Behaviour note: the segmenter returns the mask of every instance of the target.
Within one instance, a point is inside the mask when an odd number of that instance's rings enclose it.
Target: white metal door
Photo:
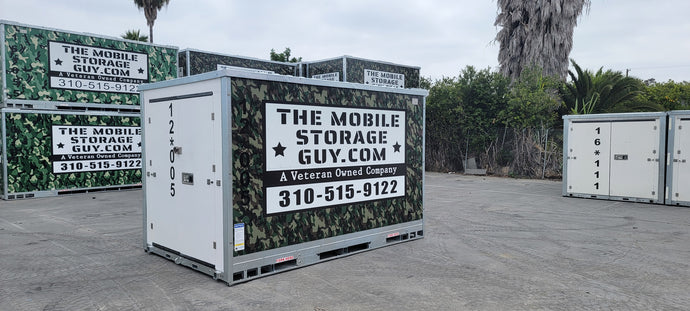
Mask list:
[[[611,123],[606,121],[602,122],[571,122],[568,127],[567,158],[567,193],[599,195],[609,195],[609,165]]]
[[[684,118],[677,117],[675,124],[674,135],[674,148],[673,153],[674,162],[670,164],[673,165],[673,187],[672,200],[677,201],[690,202],[690,131],[690,118]]]
[[[659,150],[660,125],[658,120],[651,120],[647,121],[631,121],[613,122],[611,132],[611,157],[610,180],[610,196],[653,199],[658,198],[659,168],[660,155],[665,155],[665,151]]]
[[[213,109],[218,109],[214,102],[221,92],[216,92],[214,96],[201,93],[183,95],[147,105],[146,110],[146,164],[147,242],[151,244],[155,243],[192,258],[216,265],[216,269],[222,271],[222,217],[220,177],[220,120],[216,120],[219,114]]]

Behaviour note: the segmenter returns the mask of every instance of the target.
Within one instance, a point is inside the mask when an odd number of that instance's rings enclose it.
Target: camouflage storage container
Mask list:
[[[424,115],[426,91],[399,89],[300,78],[235,70],[223,70],[174,80],[141,86],[145,174],[144,248],[149,252],[157,254],[232,284],[354,253],[423,237]]]
[[[3,199],[14,199],[56,195],[61,193],[99,189],[117,189],[141,186],[141,153],[140,114],[134,113],[89,111],[88,112],[33,110],[10,108],[2,108],[0,112],[0,186],[0,194]]]
[[[343,56],[336,58],[304,63],[305,71],[304,77],[334,81],[340,81],[380,86],[399,88],[420,88],[420,67],[402,65],[379,61],[370,60],[348,56]]]
[[[142,83],[147,83],[172,79],[177,77],[177,48],[102,36],[92,34],[78,33],[19,24],[14,22],[0,21],[0,38],[2,42],[0,49],[2,74],[0,78],[2,83],[2,97],[0,107],[50,109],[80,107],[106,109],[139,110],[139,95],[136,87]]]
[[[266,73],[295,76],[299,75],[298,63],[287,63],[240,56],[232,55],[227,55],[190,49],[184,49],[178,53],[180,68],[180,76],[189,76],[214,71],[221,69],[238,69],[243,68]]]

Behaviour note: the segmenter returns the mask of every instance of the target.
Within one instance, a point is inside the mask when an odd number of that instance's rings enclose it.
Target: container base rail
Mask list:
[[[131,184],[133,185],[110,186],[106,187],[90,188],[67,189],[61,190],[40,191],[32,192],[27,192],[11,193],[4,196],[0,195],[0,199],[9,200],[26,199],[33,198],[52,197],[62,195],[74,194],[87,193],[97,192],[114,191],[122,191],[142,188],[142,184]]]
[[[371,250],[404,242],[420,239],[424,237],[423,225],[421,221],[415,224],[408,223],[399,225],[353,233],[338,237],[304,243],[300,244],[233,258],[236,262],[230,264],[232,271],[225,272],[217,270],[215,265],[203,261],[158,244],[154,243],[146,247],[145,251],[150,254],[155,254],[181,265],[192,269],[210,276],[215,280],[222,280],[230,286],[258,278],[331,260]]]

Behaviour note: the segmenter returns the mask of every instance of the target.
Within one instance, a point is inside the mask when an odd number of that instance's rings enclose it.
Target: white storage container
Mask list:
[[[666,113],[638,113],[575,115],[564,116],[564,154],[563,195],[578,197],[657,203],[664,204],[664,188],[666,120]]]
[[[144,214],[144,247],[149,253],[154,253],[232,284],[354,253],[423,237],[424,120],[425,90],[397,89],[233,70],[220,70],[179,79],[141,86],[143,135],[145,207]]]
[[[667,189],[666,204],[673,205],[677,205],[690,206],[690,111],[672,111],[668,113],[669,119],[668,152],[668,158],[666,179]]]

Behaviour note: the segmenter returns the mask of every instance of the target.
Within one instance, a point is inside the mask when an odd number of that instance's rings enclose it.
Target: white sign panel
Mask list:
[[[50,64],[49,71],[51,88],[104,92],[127,93],[138,93],[137,86],[143,83],[147,83],[149,79],[148,72],[148,54],[142,53],[93,47],[89,46],[49,41],[49,56]]]
[[[339,72],[334,72],[330,73],[320,74],[316,75],[312,75],[311,79],[317,79],[331,81],[340,81],[340,79]]]
[[[398,88],[404,88],[405,76],[401,74],[379,71],[364,69],[364,83],[372,85],[379,86]]]
[[[53,166],[53,173],[63,173],[120,170],[141,169],[141,131],[140,127],[96,126],[84,126],[52,125],[52,154],[51,159]]]
[[[405,123],[405,110],[374,109],[271,103],[265,103],[265,142],[266,172],[265,177],[267,214],[277,213],[405,196]]]

